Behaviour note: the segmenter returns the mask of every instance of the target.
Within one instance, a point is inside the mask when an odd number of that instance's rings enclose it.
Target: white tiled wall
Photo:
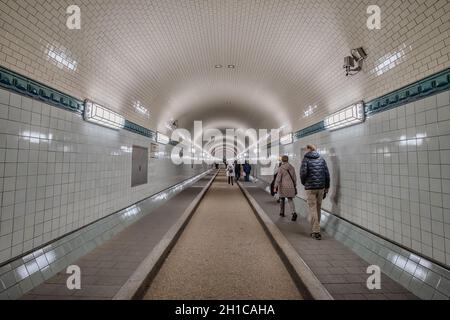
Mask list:
[[[150,148],[150,139],[125,131],[115,131],[84,122],[79,115],[0,89],[0,263],[136,202],[204,170],[201,166],[195,168],[173,165],[170,159],[161,160],[149,159],[148,184],[131,189],[131,146],[136,145]],[[165,146],[166,155],[170,153],[170,146]]]
[[[290,155],[298,174],[301,161],[301,149],[309,143],[316,144],[327,161],[331,173],[332,185],[329,196],[324,203],[324,208],[374,232],[445,264],[450,266],[450,90],[443,93],[369,117],[364,124],[332,132],[325,131],[302,139],[286,147],[282,152]],[[304,190],[300,190],[300,197],[305,198]]]

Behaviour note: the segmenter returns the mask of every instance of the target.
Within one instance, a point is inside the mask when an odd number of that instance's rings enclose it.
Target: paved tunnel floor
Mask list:
[[[144,299],[273,299],[300,300],[302,297],[285,267],[262,228],[245,198],[237,185],[229,186],[222,171],[218,176],[200,204],[186,228],[164,263],[161,269],[151,284]]]
[[[412,300],[419,299],[406,289],[384,274],[381,275],[381,290],[368,290],[366,283],[368,276],[366,271],[369,264],[339,241],[324,232],[322,241],[313,240],[310,236],[311,228],[309,222],[300,216],[296,223],[290,222],[290,214],[285,218],[279,217],[279,204],[260,185],[253,183],[244,183],[243,185],[275,224],[302,258],[316,275],[319,280],[336,300]],[[298,214],[305,209],[297,207]]]

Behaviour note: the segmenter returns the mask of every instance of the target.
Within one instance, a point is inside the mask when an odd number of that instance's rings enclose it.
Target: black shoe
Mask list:
[[[322,238],[320,233],[312,233],[311,235],[313,239],[317,240],[321,240]]]
[[[285,217],[285,214],[284,213],[280,213],[281,218],[282,217]]]
[[[291,220],[295,222],[296,220],[297,222],[298,215],[295,213],[294,212]]]

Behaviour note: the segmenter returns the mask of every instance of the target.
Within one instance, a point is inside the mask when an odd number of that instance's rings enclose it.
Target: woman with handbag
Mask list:
[[[297,194],[297,181],[295,169],[292,165],[289,164],[289,160],[288,156],[282,156],[282,163],[278,170],[277,177],[275,181],[275,188],[274,192],[278,192],[280,199],[280,216],[285,217],[285,198],[287,198],[288,202],[292,215],[292,221],[296,221],[298,216],[295,209],[295,205],[293,199]]]
[[[274,176],[270,186],[270,190],[271,194],[277,201],[277,203],[280,203],[280,199],[279,194],[275,192],[275,182],[278,174],[278,170],[282,163],[280,162],[274,173]]]
[[[234,164],[232,162],[228,162],[227,165],[227,169],[226,173],[228,180],[228,184],[234,185],[235,169]]]

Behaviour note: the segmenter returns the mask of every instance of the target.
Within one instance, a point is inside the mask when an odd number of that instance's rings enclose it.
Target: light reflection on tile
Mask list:
[[[14,273],[16,277],[16,280],[19,282],[24,279],[30,276],[29,275],[29,274],[25,266],[26,265],[22,265],[20,266],[14,270]]]
[[[380,76],[394,68],[406,60],[407,54],[411,52],[413,48],[404,44],[396,51],[387,53],[387,54],[377,60],[374,68],[371,72],[377,74],[375,75]]]
[[[45,51],[46,59],[59,68],[62,69],[64,68],[70,71],[77,71],[78,62],[71,57],[73,55],[67,49],[59,45],[55,44],[47,44]]]

